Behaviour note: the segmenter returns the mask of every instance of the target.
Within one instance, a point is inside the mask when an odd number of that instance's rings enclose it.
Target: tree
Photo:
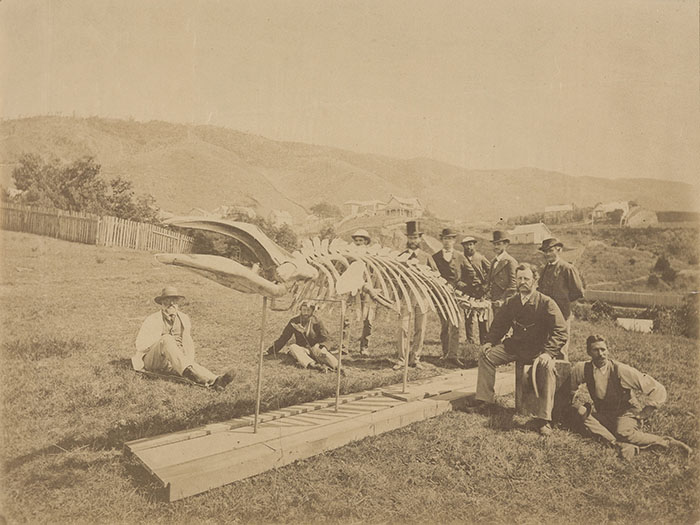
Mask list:
[[[310,207],[310,211],[317,216],[321,218],[338,218],[342,217],[342,213],[341,209],[337,206],[326,202],[320,202]]]

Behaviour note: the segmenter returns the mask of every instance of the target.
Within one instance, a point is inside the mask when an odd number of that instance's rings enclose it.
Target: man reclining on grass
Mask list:
[[[154,299],[161,309],[146,318],[139,331],[135,344],[137,351],[132,358],[132,365],[136,371],[144,370],[157,373],[176,374],[197,383],[219,390],[224,388],[233,380],[234,374],[232,370],[217,376],[204,367],[195,362],[194,344],[191,335],[191,322],[189,316],[179,311],[179,305],[185,298],[172,286],[166,286],[160,295]]]
[[[662,437],[640,431],[640,420],[649,416],[654,409],[666,401],[667,394],[664,386],[650,376],[642,373],[629,365],[609,359],[606,341],[602,335],[591,335],[586,339],[587,351],[591,361],[577,363],[572,367],[571,378],[571,386],[574,391],[585,382],[594,406],[589,403],[577,408],[578,417],[584,428],[584,433],[602,438],[606,442],[618,448],[621,457],[628,459],[639,453],[640,449],[655,446],[664,448],[677,447],[689,454],[692,450],[689,446],[671,437]],[[641,393],[646,400],[643,407],[635,394]]]
[[[321,320],[314,316],[315,305],[308,301],[303,301],[300,306],[300,315],[292,318],[285,327],[281,335],[266,351],[266,355],[275,355],[279,352],[287,354],[293,358],[296,364],[302,368],[312,368],[324,372],[329,369],[336,369],[338,365],[337,359],[322,344],[328,339],[328,333]],[[296,342],[284,348],[293,334]]]

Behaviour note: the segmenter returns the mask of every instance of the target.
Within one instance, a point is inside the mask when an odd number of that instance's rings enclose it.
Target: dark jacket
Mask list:
[[[516,283],[516,269],[518,265],[517,261],[509,254],[505,252],[501,260],[493,259],[488,279],[489,298],[494,301],[499,300],[504,300],[515,294],[517,290]]]
[[[449,263],[444,259],[442,249],[434,254],[429,260],[429,266],[438,271],[445,280],[455,288],[465,292],[467,282],[471,281],[470,273],[472,270],[468,264],[464,255],[453,249],[453,255]]]
[[[466,262],[471,268],[471,277],[470,281],[467,281],[467,294],[476,298],[481,298],[485,296],[488,290],[488,280],[491,264],[481,253],[477,252],[471,257],[465,255]]]
[[[510,297],[501,308],[497,311],[488,336],[488,341],[493,345],[497,345],[512,326],[513,334],[503,342],[506,351],[517,356],[518,361],[528,362],[545,351],[555,358],[562,358],[561,349],[567,341],[567,333],[565,321],[556,303],[550,298],[535,290],[525,305],[521,304],[520,294]]]
[[[571,313],[571,303],[583,297],[583,284],[578,272],[574,266],[560,258],[554,264],[547,264],[543,270],[538,283],[538,290],[542,293],[554,299],[561,311],[564,319],[568,319]]]
[[[328,333],[322,322],[319,319],[312,315],[310,319],[310,327],[307,335],[301,325],[301,316],[297,316],[291,319],[285,327],[280,337],[273,343],[274,351],[276,352],[283,348],[290,338],[294,335],[296,344],[306,348],[310,348],[316,344],[325,342],[328,337]]]

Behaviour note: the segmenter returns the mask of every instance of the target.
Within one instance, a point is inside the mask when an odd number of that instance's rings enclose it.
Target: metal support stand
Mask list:
[[[263,296],[261,325],[260,342],[258,368],[256,402],[254,422],[254,433],[257,433],[258,418],[260,409],[261,391],[262,376],[263,356],[265,350],[264,343],[268,297]]]
[[[405,352],[403,356],[404,364],[403,378],[402,393],[406,393],[407,386],[408,370],[410,356],[412,345],[412,341],[414,318],[414,313],[412,308],[409,313],[409,317],[408,330],[406,340],[407,344],[406,345]]]
[[[340,341],[337,360],[337,384],[336,391],[335,412],[337,412],[339,407],[339,402],[341,379],[341,371],[342,357],[344,337],[344,326],[346,310],[346,303],[344,297],[340,301],[341,312],[340,327]]]

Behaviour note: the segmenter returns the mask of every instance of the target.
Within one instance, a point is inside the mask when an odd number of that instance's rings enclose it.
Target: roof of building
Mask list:
[[[393,200],[397,201],[398,203],[403,205],[408,206],[419,208],[423,208],[423,206],[419,199],[415,197],[406,198],[393,195],[392,194],[387,204],[388,204]]]
[[[544,223],[540,222],[538,223],[529,224],[523,225],[517,225],[509,232],[512,234],[527,233],[537,231],[537,230],[544,231],[551,233],[548,227]]]

